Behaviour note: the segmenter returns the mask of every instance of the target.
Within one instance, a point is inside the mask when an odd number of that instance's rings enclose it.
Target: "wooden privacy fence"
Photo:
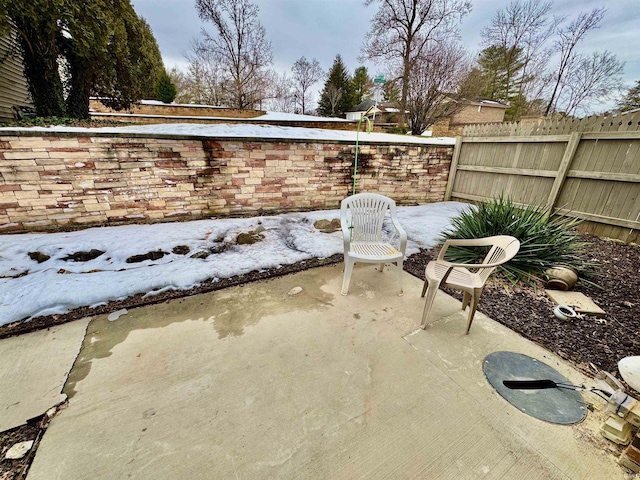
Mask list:
[[[599,235],[636,243],[640,239],[640,112],[612,117],[590,117],[580,120],[547,120],[539,124],[501,124],[466,127],[462,137],[457,138],[445,199],[479,202],[502,195],[510,197],[515,203],[541,205],[553,208],[560,213],[586,220],[581,229]]]

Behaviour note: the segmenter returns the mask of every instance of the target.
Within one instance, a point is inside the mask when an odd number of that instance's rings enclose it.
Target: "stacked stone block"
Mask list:
[[[353,144],[321,142],[181,138],[169,136],[155,138],[110,136],[29,136],[17,134],[0,136],[0,233],[64,229],[82,226],[204,218],[212,216],[251,215],[315,209],[336,209],[343,198],[351,194],[355,149]],[[443,201],[453,147],[429,145],[379,145],[360,145],[357,191],[377,192],[393,197],[400,205]]]

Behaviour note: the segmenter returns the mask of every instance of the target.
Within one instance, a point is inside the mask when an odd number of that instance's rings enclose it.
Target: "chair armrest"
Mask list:
[[[347,224],[346,222],[341,222],[341,227],[343,238],[343,245],[345,254],[350,250],[351,236],[351,229]]]
[[[445,241],[445,242],[439,254],[437,259],[440,261],[445,261],[444,257],[447,250],[450,246],[460,246],[477,247],[488,246],[491,244],[487,244],[476,239],[449,239]]]
[[[407,235],[406,232],[395,217],[392,216],[391,219],[394,226],[399,236],[400,242],[400,249],[399,247],[400,252],[404,254],[406,250],[407,239]]]
[[[438,258],[437,261],[439,263],[448,266],[452,268],[463,268],[467,269],[472,268],[472,269],[493,268],[502,265],[504,262],[503,261],[494,263],[480,264],[455,263],[454,263]]]

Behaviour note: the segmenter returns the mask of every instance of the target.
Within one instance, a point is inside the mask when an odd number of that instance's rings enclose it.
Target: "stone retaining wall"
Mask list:
[[[225,216],[252,215],[304,210],[338,208],[340,201],[351,193],[355,147],[352,143],[243,139],[211,139],[141,135],[116,136],[65,134],[37,136],[32,132],[0,132],[0,233],[42,230],[64,230],[82,225],[86,226]],[[359,191],[377,192],[393,197],[400,205],[443,201],[453,147],[434,145],[394,145],[365,144],[360,147],[358,175]]]

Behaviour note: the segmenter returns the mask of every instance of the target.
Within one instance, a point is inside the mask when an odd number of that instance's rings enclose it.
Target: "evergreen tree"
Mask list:
[[[129,108],[132,104],[141,99],[154,97],[154,87],[155,83],[164,69],[158,48],[150,28],[144,19],[138,17],[129,5],[128,14],[124,16],[114,26],[113,37],[107,48],[107,55],[112,59],[99,69],[91,91],[93,95],[101,98],[102,103],[117,110]]]
[[[353,104],[354,108],[364,100],[368,98],[372,95],[374,84],[368,74],[367,67],[361,66],[355,69],[354,75],[351,81],[351,87],[353,94]]]
[[[617,104],[617,108],[622,111],[640,108],[640,80],[638,80],[635,85],[629,89],[625,95]]]
[[[509,108],[505,113],[505,120],[512,120],[526,109],[526,99],[522,96],[520,85],[526,80],[522,78],[522,71],[524,64],[521,51],[518,47],[506,48],[499,46],[491,46],[484,49],[480,54],[478,62],[482,72],[482,76],[485,89],[480,95],[488,98],[510,104]]]
[[[89,95],[110,96],[110,106],[124,108],[143,97],[145,93],[153,94],[153,85],[159,74],[164,69],[159,51],[148,24],[136,14],[129,0],[33,0],[26,3],[21,0],[0,0],[0,33],[16,28],[23,56],[24,71],[37,114],[41,116],[60,116],[67,115],[82,118],[89,117]],[[63,82],[58,67],[58,58],[62,58],[67,69],[63,78],[68,92],[65,105]]]
[[[321,116],[341,116],[353,107],[353,97],[351,89],[351,80],[343,61],[340,55],[337,55],[330,70],[318,103],[318,111]]]
[[[398,85],[397,81],[393,80],[392,81],[388,81],[384,84],[382,88],[383,92],[383,101],[391,103],[399,104],[401,97],[401,91]]]
[[[155,92],[156,98],[164,103],[171,103],[175,98],[177,94],[177,90],[176,86],[172,81],[168,74],[165,72],[160,75],[160,76],[155,85]]]
[[[17,31],[17,35],[23,59],[24,73],[35,109],[39,116],[65,116],[65,111],[63,85],[58,70],[58,58],[60,54],[58,40],[61,35],[58,20],[61,16],[63,6],[62,2],[47,0],[30,0],[27,4],[22,0],[0,0],[0,34],[6,34],[10,32],[13,26]]]

